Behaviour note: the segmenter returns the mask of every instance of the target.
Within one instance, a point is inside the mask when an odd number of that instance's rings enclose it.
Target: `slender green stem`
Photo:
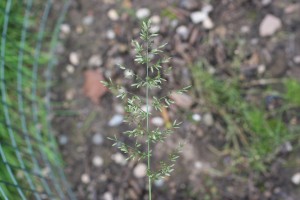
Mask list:
[[[147,139],[147,145],[148,147],[147,151],[148,155],[148,169],[150,172],[150,163],[151,165],[150,158],[151,154],[150,153],[150,147],[149,130],[149,87],[147,83],[146,94],[146,101],[147,113],[147,117],[146,121],[147,121],[146,129],[148,138]],[[149,61],[148,56],[149,42],[147,39],[146,44],[147,42],[146,59],[147,72],[146,79],[148,82],[149,70]],[[152,192],[151,179],[149,175],[148,178],[148,184],[149,184],[148,188],[149,196],[149,200],[153,199],[152,198]],[[147,37],[148,39],[148,34]]]

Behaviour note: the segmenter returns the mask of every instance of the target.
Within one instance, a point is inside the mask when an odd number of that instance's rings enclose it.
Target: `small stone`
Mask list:
[[[157,24],[155,25],[160,24],[161,20],[160,16],[159,15],[155,15],[150,18],[150,19],[152,23],[153,24]]]
[[[240,30],[242,34],[243,33],[249,33],[250,31],[250,27],[245,25],[243,26],[242,26]]]
[[[189,36],[189,30],[186,26],[182,25],[178,27],[177,26],[176,32],[183,40],[187,40]]]
[[[204,21],[207,17],[208,19],[208,14],[205,12],[199,11],[195,11],[197,12],[192,12],[190,15],[190,17],[193,23],[196,24],[197,24]]]
[[[105,192],[103,195],[103,200],[113,200],[113,195],[109,192]]]
[[[141,8],[137,10],[136,15],[136,16],[138,19],[142,19],[146,18],[150,16],[150,10],[147,8]]]
[[[91,25],[93,23],[94,19],[95,18],[91,15],[89,15],[83,18],[83,24],[86,25]]]
[[[141,108],[144,112],[147,112],[147,105],[142,105]],[[153,107],[149,105],[148,108],[148,110],[151,114],[152,108]]]
[[[162,187],[164,184],[164,180],[163,179],[159,179],[154,181],[154,185],[157,187]]]
[[[124,158],[123,154],[119,153],[115,153],[117,154],[114,154],[111,156],[112,160],[116,162],[118,164],[122,165],[122,166],[126,165],[127,161],[125,157]]]
[[[149,30],[151,34],[152,33],[158,33],[160,30],[160,26],[158,25],[152,25]]]
[[[300,10],[300,4],[299,3],[295,3],[293,4],[287,5],[285,9],[284,10],[285,13],[287,14],[291,14]]]
[[[43,176],[49,176],[50,172],[51,171],[49,167],[44,167],[46,168],[43,168],[41,172]]]
[[[65,96],[66,100],[71,101],[69,100],[73,100],[76,93],[76,91],[74,88],[72,89],[67,90]]]
[[[69,34],[71,30],[70,25],[66,24],[62,24],[60,28],[61,32],[67,35],[68,34]]]
[[[66,145],[68,142],[68,137],[64,135],[61,135],[59,138],[59,144],[62,145]]]
[[[90,178],[88,174],[84,173],[83,175],[82,173],[81,180],[84,184],[88,184],[90,182]]]
[[[170,22],[170,27],[174,28],[177,27],[178,23],[179,23],[177,19],[175,19]]]
[[[208,69],[208,73],[211,74],[215,74],[216,73],[216,69],[213,67],[209,67]]]
[[[159,117],[154,117],[151,119],[151,123],[156,126],[159,127],[163,126],[164,125],[164,121],[163,118]]]
[[[213,10],[213,6],[211,4],[207,4],[203,6],[201,11],[208,14]]]
[[[282,149],[284,152],[292,152],[293,151],[293,147],[291,143],[291,142],[288,141],[284,143]]]
[[[291,180],[295,185],[299,185],[300,183],[300,172],[299,172],[295,174],[294,174],[291,179]]]
[[[132,79],[134,75],[133,71],[129,69],[126,69],[124,72],[124,74],[125,78],[130,79]]]
[[[264,65],[259,65],[257,69],[258,74],[263,74],[265,72],[266,68],[266,66]]]
[[[69,56],[69,60],[71,63],[71,64],[75,65],[75,66],[79,64],[79,57],[78,53],[75,52],[71,52]]]
[[[109,29],[106,33],[106,37],[109,39],[111,39],[111,40],[115,38],[115,32],[113,30]]]
[[[101,167],[103,164],[103,159],[99,156],[95,156],[92,161],[94,166],[97,167]]]
[[[115,57],[113,61],[113,62],[115,65],[116,66],[120,65],[121,63],[121,66],[124,62],[124,59],[121,57]]]
[[[115,9],[110,9],[108,12],[108,17],[113,21],[115,21],[119,19],[119,15]]]
[[[117,113],[124,114],[124,107],[120,104],[116,104],[115,106],[115,110]]]
[[[82,34],[84,29],[83,28],[82,26],[77,26],[75,30],[76,30],[76,33],[81,34]]]
[[[201,161],[197,161],[194,163],[194,167],[197,169],[202,169],[204,165],[203,164]]]
[[[111,127],[115,127],[119,125],[123,122],[123,117],[124,119],[123,115],[119,114],[115,114],[110,120],[108,123],[109,126]]]
[[[92,140],[93,144],[97,145],[101,145],[103,142],[103,138],[102,134],[98,133],[96,133],[95,135],[94,133]]]
[[[272,1],[273,0],[262,0],[262,5],[265,6],[269,5]]]
[[[88,63],[88,65],[91,67],[99,67],[101,66],[103,62],[100,55],[93,55],[89,58]]]
[[[181,94],[174,92],[172,92],[170,97],[171,97],[172,100],[174,100],[176,105],[183,108],[187,109],[191,107],[193,103],[193,100],[189,95],[185,94]]]
[[[208,113],[204,114],[203,118],[204,124],[210,127],[211,126],[214,124],[214,120],[212,114],[211,113]]]
[[[138,165],[134,168],[133,173],[136,178],[142,178],[146,176],[147,172],[147,166],[143,163],[138,163],[140,164],[136,164]]]
[[[295,64],[300,64],[300,55],[298,55],[294,57],[293,60]]]
[[[66,66],[66,69],[69,74],[73,74],[75,70],[74,66],[69,64],[69,65]]]
[[[272,35],[278,30],[282,27],[282,24],[280,19],[273,15],[269,14],[265,16],[261,23],[259,27],[259,33],[261,37],[271,36]]]
[[[128,46],[125,44],[119,44],[118,47],[120,53],[126,53],[128,50]]]
[[[193,10],[198,8],[198,4],[196,0],[181,0],[179,4],[180,6],[181,7],[188,10]]]
[[[194,114],[193,113],[192,118],[194,121],[199,122],[201,119],[201,115],[197,114]]]
[[[210,17],[207,17],[203,22],[203,27],[207,30],[209,30],[213,28],[214,26],[214,24]]]
[[[196,131],[196,135],[200,138],[202,138],[204,135],[204,133],[202,129],[200,128],[199,127]]]

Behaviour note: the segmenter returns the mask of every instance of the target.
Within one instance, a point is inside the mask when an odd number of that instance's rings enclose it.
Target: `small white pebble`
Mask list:
[[[270,4],[272,1],[273,0],[262,0],[262,5],[266,6]]]
[[[263,74],[265,72],[266,68],[266,66],[264,65],[259,65],[257,69],[258,74]]]
[[[103,164],[103,159],[99,156],[95,156],[92,161],[94,166],[97,167],[101,167]]]
[[[142,19],[146,18],[150,16],[150,10],[147,8],[141,8],[137,10],[136,15],[136,16],[138,19]]]
[[[162,187],[164,184],[164,180],[163,179],[159,179],[154,181],[154,185],[157,187]]]
[[[164,121],[163,118],[159,117],[154,117],[151,119],[151,123],[156,126],[160,127],[164,125]]]
[[[115,38],[115,32],[113,30],[109,29],[106,33],[106,37],[109,39],[111,39],[111,40]]]
[[[160,29],[160,26],[158,25],[152,25],[149,30],[151,34],[152,33],[158,33]]]
[[[67,35],[68,34],[69,34],[71,30],[70,25],[66,24],[62,24],[60,28],[61,32]]]
[[[178,26],[178,22],[179,23],[177,19],[175,19],[170,22],[170,27],[174,28]]]
[[[213,28],[214,26],[214,24],[210,17],[207,17],[203,22],[203,27],[207,30],[209,30]]]
[[[124,158],[123,154],[119,153],[115,153],[117,154],[114,154],[111,156],[112,160],[116,162],[118,164],[122,165],[122,166],[126,165],[127,161],[125,157]]]
[[[89,15],[83,18],[83,24],[86,25],[91,25],[93,23],[94,19],[95,18],[91,15]]]
[[[249,33],[250,29],[250,27],[246,25],[242,26],[240,29],[241,33]]]
[[[132,70],[126,69],[124,72],[124,74],[125,78],[130,79],[132,78],[134,74]]]
[[[183,25],[180,26],[176,28],[176,32],[181,38],[185,40],[188,39],[189,33],[189,31],[187,27]]]
[[[203,167],[203,163],[201,161],[197,161],[194,163],[194,167],[197,169],[202,169]]]
[[[110,120],[108,123],[108,124],[110,127],[114,127],[120,125],[123,121],[123,117],[124,119],[123,115],[119,114],[115,114]]]
[[[64,135],[61,135],[59,138],[59,144],[62,145],[66,145],[68,142],[68,137]]]
[[[122,114],[124,114],[124,107],[120,104],[116,104],[115,109],[116,112]]]
[[[201,115],[197,114],[194,114],[193,113],[192,118],[194,121],[199,122],[201,119]]]
[[[76,91],[74,88],[72,89],[67,90],[65,96],[66,100],[71,101],[69,100],[73,100],[76,93]]]
[[[190,17],[193,23],[196,24],[197,24],[204,21],[207,17],[208,19],[208,14],[205,12],[199,11],[195,11],[197,12],[192,12],[190,15]]]
[[[300,55],[298,55],[293,58],[294,63],[299,64],[300,64]]]
[[[144,163],[140,163],[134,168],[133,172],[135,177],[138,178],[142,178],[146,176],[147,172],[147,167]]]
[[[97,145],[101,145],[103,142],[103,137],[100,133],[96,133],[95,135],[94,133],[92,140],[93,144]]]
[[[161,19],[159,15],[155,15],[150,18],[150,19],[153,24],[159,24],[161,21]]]
[[[216,73],[216,69],[213,67],[209,67],[208,69],[208,73],[211,74],[215,74]]]
[[[300,183],[300,172],[299,172],[295,174],[294,174],[291,179],[291,180],[295,185],[299,185]]]
[[[108,17],[113,21],[115,21],[119,19],[119,16],[116,10],[114,9],[110,9],[108,12]]]
[[[214,120],[212,114],[210,113],[206,113],[203,117],[204,124],[208,126],[212,126],[214,124]]]
[[[84,184],[88,184],[90,182],[90,178],[89,175],[84,173],[83,175],[82,173],[81,180]]]
[[[88,63],[88,65],[91,67],[99,67],[101,66],[103,62],[100,55],[93,55],[89,58]]]
[[[105,192],[103,195],[103,200],[113,200],[113,197],[111,193],[109,192]]]
[[[75,65],[75,66],[79,64],[79,57],[78,53],[75,52],[71,52],[69,56],[69,60],[71,63],[71,64]]]
[[[66,69],[69,74],[73,74],[75,70],[74,66],[69,64],[66,66]]]
[[[213,10],[213,6],[211,4],[207,4],[203,6],[201,11],[208,14]]]
[[[142,105],[141,108],[144,112],[147,112],[147,105]],[[148,111],[151,112],[152,110],[152,106],[149,105],[148,107]]]
[[[288,152],[292,152],[293,151],[293,147],[291,143],[291,142],[288,141],[284,143],[285,150]]]

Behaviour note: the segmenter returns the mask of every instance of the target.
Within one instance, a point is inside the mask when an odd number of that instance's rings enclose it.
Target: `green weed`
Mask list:
[[[205,60],[193,66],[191,69],[194,81],[194,87],[196,91],[205,101],[204,107],[205,105],[214,113],[220,117],[225,122],[226,130],[226,148],[233,149],[232,154],[247,157],[250,164],[257,170],[265,170],[265,162],[270,161],[278,149],[285,141],[289,141],[295,138],[296,136],[295,132],[290,129],[288,124],[284,122],[283,114],[289,107],[281,107],[275,115],[266,109],[265,100],[260,101],[264,103],[250,102],[244,99],[246,91],[241,87],[241,83],[237,78],[223,79],[217,78],[206,71],[204,66],[208,66]],[[300,106],[300,85],[298,81],[287,79],[284,83],[285,91],[281,93],[279,92],[284,99],[284,104],[287,105],[292,104],[296,106]]]

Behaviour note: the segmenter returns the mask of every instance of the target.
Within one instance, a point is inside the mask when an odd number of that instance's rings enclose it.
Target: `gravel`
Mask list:
[[[102,134],[98,133],[94,134],[94,135],[92,139],[93,144],[97,145],[101,145],[103,142],[103,138]]]
[[[136,16],[138,19],[142,19],[146,18],[150,16],[150,10],[147,8],[141,8],[137,10],[136,15]]]
[[[108,124],[110,127],[114,127],[118,126],[122,123],[124,118],[123,115],[119,114],[115,114],[110,120],[108,123]]]
[[[142,163],[138,163],[140,164],[136,164],[138,165],[134,168],[133,173],[136,178],[142,178],[146,176],[147,168],[146,164]]]

